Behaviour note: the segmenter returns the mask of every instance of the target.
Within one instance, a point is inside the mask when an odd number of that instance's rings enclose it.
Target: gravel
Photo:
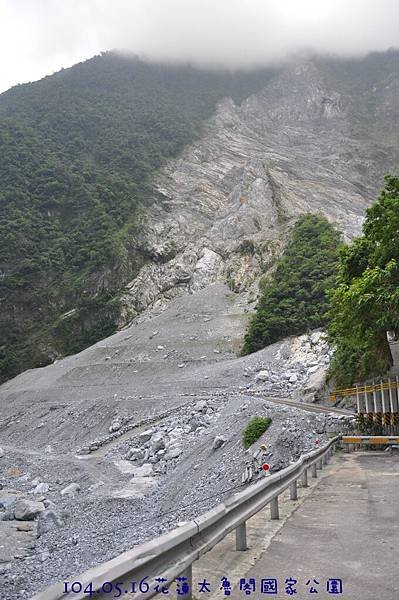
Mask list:
[[[2,600],[24,599],[71,574],[79,573],[210,509],[237,490],[264,475],[258,472],[260,443],[267,445],[261,458],[270,464],[270,472],[275,472],[324,441],[331,432],[340,431],[346,426],[344,420],[330,414],[318,414],[266,401],[262,396],[271,395],[301,398],[314,366],[324,369],[331,354],[320,332],[284,341],[250,356],[236,358],[245,325],[245,303],[221,284],[193,295],[171,301],[167,308],[161,307],[142,317],[130,328],[79,354],[32,373],[24,374],[0,388],[0,400],[3,413],[1,436],[1,465],[0,517],[12,519],[15,499],[40,503],[43,510],[37,522],[39,536],[29,543],[30,549],[25,557],[12,560],[0,557]],[[253,415],[271,417],[272,425],[248,451],[242,445],[242,431]],[[243,485],[242,478],[248,464],[252,466],[253,479]],[[112,385],[93,382],[104,376],[111,379]],[[32,396],[36,399],[28,412],[24,406]],[[164,359],[159,346],[164,346],[170,358]],[[183,357],[185,368],[179,369]]]

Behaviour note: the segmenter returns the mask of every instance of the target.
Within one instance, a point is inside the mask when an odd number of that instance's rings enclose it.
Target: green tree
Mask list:
[[[387,175],[385,186],[376,202],[367,210],[362,236],[341,249],[337,285],[329,293],[331,300],[329,338],[336,348],[330,371],[330,377],[335,379],[338,385],[345,385],[384,373],[393,363],[386,334],[387,330],[399,332],[399,178]]]
[[[299,335],[309,330],[325,325],[328,302],[326,291],[333,283],[336,274],[340,236],[336,229],[322,216],[308,214],[299,219],[294,226],[291,239],[277,265],[274,273],[261,284],[261,295],[254,315],[250,322],[244,343],[243,353],[247,354],[256,351],[289,335]]]

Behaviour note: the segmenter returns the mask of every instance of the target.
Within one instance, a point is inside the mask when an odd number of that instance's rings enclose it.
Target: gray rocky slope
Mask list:
[[[147,311],[126,329],[75,356],[71,356],[43,369],[28,371],[2,386],[0,519],[0,534],[9,541],[0,548],[0,568],[3,599],[29,598],[32,592],[105,560],[188,519],[207,510],[241,487],[256,479],[259,462],[254,457],[262,441],[267,447],[260,460],[269,462],[272,472],[284,467],[304,453],[318,446],[333,432],[346,428],[345,416],[312,413],[266,401],[267,395],[302,398],[304,386],[328,364],[329,350],[320,332],[286,340],[247,357],[236,357],[247,319],[245,298],[218,283]],[[245,452],[241,432],[253,415],[272,417],[272,426],[252,448]],[[242,482],[247,465],[253,470],[252,479]]]
[[[374,199],[383,182],[384,172],[397,169],[399,160],[397,141],[399,130],[398,76],[390,75],[376,86],[373,78],[349,85],[317,63],[307,62],[289,66],[270,80],[264,89],[236,106],[230,98],[221,102],[199,141],[186,149],[178,160],[170,161],[154,184],[155,190],[152,207],[147,213],[142,229],[142,252],[153,260],[128,287],[125,296],[125,309],[121,318],[122,324],[158,299],[197,290],[217,280],[224,280],[235,292],[248,290],[261,273],[269,269],[287,236],[287,232],[294,219],[306,212],[321,213],[337,225],[347,239],[359,233],[366,206]]]
[[[167,164],[155,184],[154,202],[143,223],[142,250],[154,259],[126,289],[120,332],[76,355],[60,360],[48,367],[25,372],[0,387],[0,464],[2,481],[0,534],[12,540],[0,552],[2,599],[27,598],[34,591],[118,553],[210,508],[243,482],[241,477],[247,463],[254,466],[253,449],[246,453],[241,442],[242,429],[253,414],[270,416],[274,422],[261,440],[268,446],[264,457],[275,471],[323,441],[329,432],[345,427],[339,419],[274,404],[264,399],[268,395],[303,399],[321,380],[331,353],[320,332],[283,341],[248,357],[238,356],[251,304],[255,299],[259,276],[270,268],[294,219],[305,212],[321,212],[338,225],[348,238],[359,233],[363,212],[381,184],[381,172],[396,164],[397,156],[392,140],[398,124],[397,81],[392,78],[376,91],[367,111],[361,95],[355,104],[355,94],[313,62],[288,67],[269,82],[266,88],[237,107],[226,98],[206,127],[202,139],[184,151],[180,158]],[[365,117],[372,103],[376,124],[380,123],[379,109],[389,122],[382,137]]]

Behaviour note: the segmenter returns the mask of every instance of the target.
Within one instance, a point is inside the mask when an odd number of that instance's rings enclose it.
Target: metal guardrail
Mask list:
[[[123,591],[131,588],[131,581],[139,581],[146,577],[152,585],[156,577],[165,577],[170,585],[177,576],[186,576],[191,591],[183,596],[184,600],[191,600],[192,582],[192,563],[210,550],[230,532],[236,530],[236,550],[247,550],[246,531],[246,521],[270,503],[271,519],[279,519],[279,511],[278,496],[289,488],[291,500],[297,499],[297,482],[301,477],[303,487],[308,487],[308,470],[312,468],[312,477],[317,478],[317,470],[327,463],[341,437],[337,436],[321,447],[303,456],[295,463],[231,496],[213,509],[185,524],[148,542],[142,544],[73,578],[69,577],[70,581],[78,581],[82,585],[81,592],[65,592],[64,583],[58,583],[35,595],[32,600],[87,600],[89,594],[83,590],[91,585],[94,597],[100,600],[110,599],[110,593],[103,590],[103,584],[109,581],[109,585],[118,583]],[[134,595],[135,600],[147,599],[157,594],[151,587],[147,593],[137,591]],[[134,597],[130,593],[122,595],[126,599]]]

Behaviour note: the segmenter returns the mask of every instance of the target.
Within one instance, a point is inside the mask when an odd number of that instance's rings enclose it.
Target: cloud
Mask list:
[[[104,50],[119,48],[157,60],[182,61],[207,66],[248,67],[272,64],[304,49],[344,56],[360,56],[370,51],[399,46],[399,3],[395,0],[324,0],[66,0],[0,0],[0,48],[2,64],[0,71],[0,89],[4,89],[14,83],[36,79]]]

